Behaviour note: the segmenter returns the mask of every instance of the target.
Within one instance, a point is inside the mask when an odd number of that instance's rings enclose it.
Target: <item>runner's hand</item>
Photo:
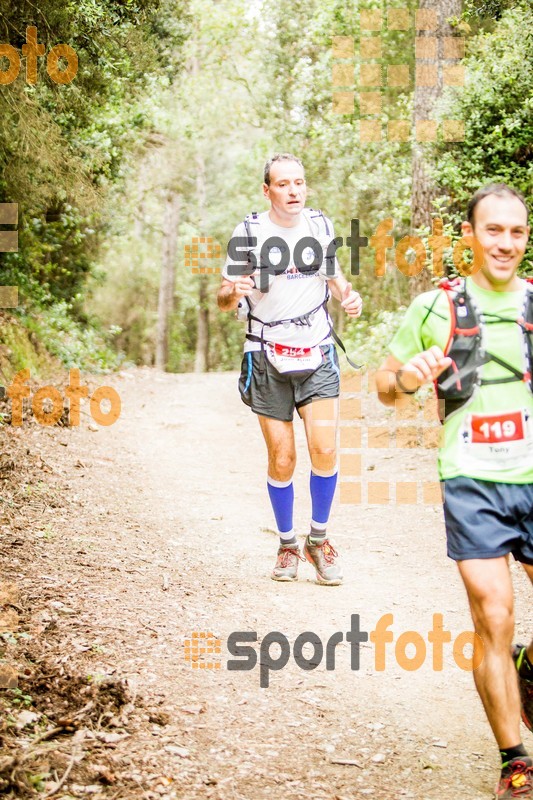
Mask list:
[[[251,295],[255,285],[253,278],[249,276],[239,276],[233,285],[233,295],[238,302],[242,297]]]
[[[341,305],[350,317],[359,317],[362,311],[362,306],[363,304],[362,299],[358,293],[354,290],[350,284],[347,284],[342,293]]]
[[[399,370],[397,374],[400,380],[399,388],[408,391],[414,391],[427,382],[436,380],[442,372],[446,370],[452,363],[452,359],[444,354],[440,348],[436,345],[420,353],[411,359]]]

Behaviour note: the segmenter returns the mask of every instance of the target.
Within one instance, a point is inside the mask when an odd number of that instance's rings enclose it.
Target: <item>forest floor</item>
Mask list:
[[[45,427],[30,419],[21,428],[1,427],[0,488],[0,639],[4,680],[8,663],[18,674],[18,688],[0,690],[1,723],[0,788],[7,797],[118,798],[211,798],[215,800],[346,800],[365,797],[392,800],[480,800],[491,797],[498,770],[498,756],[469,672],[456,666],[451,644],[444,644],[444,669],[434,671],[428,634],[438,613],[453,638],[472,627],[455,565],[446,558],[442,512],[438,504],[407,505],[368,503],[365,486],[361,504],[336,501],[329,530],[342,555],[346,581],[339,588],[316,585],[310,564],[301,564],[298,583],[276,583],[269,578],[278,548],[265,486],[265,453],[257,422],[238,397],[235,373],[166,375],[141,368],[99,381],[114,385],[122,398],[122,414],[114,426],[96,428],[86,410],[79,428]],[[369,447],[363,436],[362,483],[436,481],[434,449]],[[385,645],[385,670],[376,670],[374,643],[362,642],[359,669],[351,669],[351,648],[345,636],[356,613],[362,630],[372,631],[382,615],[392,613],[394,641]],[[293,659],[293,641],[306,630],[316,632],[324,644],[339,630],[345,635],[336,648],[335,669],[302,670]],[[232,632],[257,632],[256,653],[263,649],[263,669],[229,670],[227,639]],[[297,427],[299,459],[295,476],[297,532],[303,537],[309,524],[308,461],[301,423]],[[424,664],[408,671],[396,661],[396,641],[406,631],[418,632],[428,646]],[[513,564],[517,601],[517,640],[532,628],[531,590],[520,568]],[[289,642],[291,656],[283,669],[271,670],[267,687],[264,639],[271,630],[281,632]],[[395,423],[393,413],[364,395],[361,425],[382,425],[373,442],[388,436]],[[207,640],[194,632],[220,639],[220,652],[187,658],[186,640]],[[271,657],[278,658],[277,645],[270,645]]]

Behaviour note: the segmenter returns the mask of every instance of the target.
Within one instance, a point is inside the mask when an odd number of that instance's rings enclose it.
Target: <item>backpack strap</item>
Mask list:
[[[250,254],[254,247],[253,242],[253,238],[258,239],[252,235],[251,225],[260,225],[258,212],[254,211],[248,214],[247,214],[243,221],[248,241],[247,243],[248,251],[247,250],[248,267],[251,267],[251,263]],[[251,332],[251,315],[252,307],[248,296],[244,297],[248,307],[248,331]]]
[[[330,230],[325,216],[321,210],[316,210],[311,208],[307,208],[303,210],[304,215],[307,213],[309,220],[320,220],[320,223],[323,227],[325,236],[331,236]]]
[[[533,278],[526,278],[527,283],[526,288],[526,295],[521,316],[518,320],[518,323],[522,329],[525,342],[526,357],[528,364],[528,372],[524,379],[527,381],[530,391],[533,392]]]
[[[325,299],[317,306],[313,309],[298,317],[271,321],[267,322],[257,317],[250,311],[248,315],[248,332],[245,337],[251,341],[260,342],[261,346],[261,355],[259,371],[263,372],[265,365],[265,359],[264,352],[265,348],[264,329],[275,327],[279,325],[292,323],[298,326],[311,326],[310,318],[323,307],[328,318],[327,305],[329,297],[329,292],[327,292]],[[257,321],[261,326],[261,334],[258,336],[251,333],[251,321]],[[329,332],[325,338],[330,335]]]
[[[504,360],[489,352],[487,361],[492,360],[512,373],[513,377],[494,379],[482,379],[481,384],[486,385],[506,383],[512,381],[522,381],[527,382],[531,390],[531,375],[533,371],[533,345],[532,341],[533,325],[533,280],[527,279],[526,288],[523,307],[520,315],[517,319],[503,317],[498,315],[485,315],[493,317],[490,319],[484,319],[485,324],[495,324],[499,322],[508,322],[518,324],[521,329],[524,338],[527,364],[526,372],[520,371],[515,368]]]
[[[466,282],[462,279],[456,279],[452,281],[446,279],[439,283],[440,288],[444,291],[449,302],[450,316],[450,329],[448,339],[443,352],[452,358],[449,375],[441,381],[437,381],[438,388],[443,392],[449,392],[454,386],[458,393],[463,391],[462,380],[478,370],[482,363],[486,363],[483,351],[479,346],[481,342],[481,321],[474,304],[466,290]],[[463,340],[461,366],[458,367],[454,358],[454,347],[459,337],[465,337]]]
[[[461,380],[469,376],[483,365],[493,361],[508,371],[510,375],[505,377],[489,379],[483,378],[479,381],[480,385],[495,385],[518,381],[529,382],[531,389],[531,376],[533,372],[533,345],[531,333],[533,332],[533,293],[531,285],[533,281],[528,283],[522,315],[518,320],[487,314],[478,314],[472,299],[466,290],[466,282],[462,279],[451,281],[445,280],[439,284],[446,294],[450,303],[451,323],[449,339],[444,351],[446,355],[453,354],[454,346],[458,336],[474,336],[472,354],[459,369],[452,361],[451,374],[437,385],[445,393],[454,387],[461,392]],[[525,338],[529,367],[525,374],[495,354],[480,347],[482,326],[486,324],[494,324],[499,322],[516,322],[522,329]],[[458,311],[461,307],[467,309],[467,313],[459,317]],[[493,316],[493,319],[486,319],[485,316]]]
[[[358,365],[350,359],[348,355],[345,347],[342,341],[338,335],[335,331],[332,325],[330,325],[330,334],[336,343],[341,349],[344,353],[348,363],[353,369],[357,370],[362,369],[362,365]]]
[[[246,234],[248,240],[247,244],[248,248],[248,263],[250,263],[250,259],[249,255],[254,246],[253,243],[253,239],[258,237],[254,237],[252,233],[251,226],[252,224],[259,225],[258,214],[257,212],[252,212],[245,216],[243,223],[245,228]]]
[[[328,284],[325,280],[325,296],[322,303],[310,311],[297,317],[266,322],[253,315],[250,300],[246,297],[249,309],[248,314],[248,331],[246,335],[247,340],[261,342],[261,353],[260,370],[264,370],[264,331],[265,327],[275,327],[282,324],[290,323],[310,326],[310,318],[323,307],[329,326],[329,331],[326,337],[330,335],[343,351],[349,364],[355,369],[361,369],[363,365],[357,365],[348,357],[346,348],[334,329],[328,313],[327,306],[330,296]],[[302,213],[309,226],[311,234],[315,236],[313,225],[323,229],[323,236],[327,238],[333,236],[323,211],[310,208],[304,208]],[[253,248],[252,240],[259,237],[253,237],[251,225],[260,225],[258,212],[253,212],[245,217],[244,224],[248,241],[249,253]],[[251,332],[252,321],[258,322],[261,326],[261,334],[257,336]]]

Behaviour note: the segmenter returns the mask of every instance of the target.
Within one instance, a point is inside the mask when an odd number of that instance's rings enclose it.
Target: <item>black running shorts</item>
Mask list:
[[[516,560],[533,565],[533,484],[507,484],[462,477],[442,481],[444,512],[449,556],[455,560],[496,558],[512,553]]]
[[[239,389],[243,402],[259,415],[284,421],[292,421],[295,407],[297,409],[317,399],[338,397],[340,388],[340,373],[337,353],[333,344],[320,345],[323,356],[321,365],[309,376],[303,377],[296,374],[280,374],[264,354],[262,360],[260,351],[244,353],[239,381]]]

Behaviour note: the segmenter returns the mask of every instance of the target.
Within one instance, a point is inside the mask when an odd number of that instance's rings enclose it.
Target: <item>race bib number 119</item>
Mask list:
[[[465,418],[464,426],[460,432],[460,453],[463,466],[469,470],[494,471],[525,467],[533,460],[533,451],[531,439],[531,419],[528,423],[528,415],[526,411],[514,411],[493,415],[471,414]]]
[[[523,440],[524,436],[523,416],[521,412],[513,412],[500,415],[472,415],[471,419],[472,443],[486,443],[495,444],[514,441]]]

